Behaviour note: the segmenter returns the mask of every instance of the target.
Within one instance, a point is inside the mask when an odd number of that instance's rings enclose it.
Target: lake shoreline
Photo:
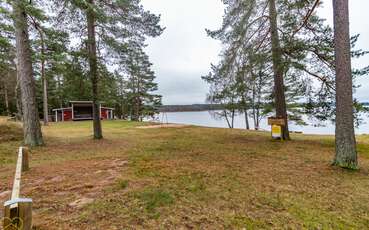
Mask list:
[[[202,127],[217,128],[229,128],[225,119],[216,119],[210,114],[220,110],[214,110],[212,111],[195,111],[173,112],[163,112],[158,115],[155,120],[156,122],[169,123],[189,125],[193,125]],[[330,122],[321,122],[318,124],[305,117],[305,120],[311,124],[305,126],[297,125],[292,122],[289,125],[291,132],[302,132],[303,134],[314,135],[335,135],[335,125]],[[363,118],[364,121],[362,125],[354,131],[359,135],[369,134],[369,120],[368,116]],[[246,130],[246,127],[244,119],[244,114],[237,114],[235,118],[235,123],[234,128],[237,129]],[[267,118],[263,118],[260,123],[260,130],[270,132],[271,129],[267,122]],[[253,123],[251,118],[249,119],[250,125],[251,130],[255,130]]]

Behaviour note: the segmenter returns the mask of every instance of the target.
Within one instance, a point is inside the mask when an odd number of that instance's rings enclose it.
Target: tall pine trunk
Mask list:
[[[333,164],[345,168],[350,168],[354,169],[358,167],[358,165],[354,127],[353,108],[353,100],[351,62],[349,24],[349,17],[348,0],[333,0],[334,18],[335,53],[336,79],[336,132],[335,130],[336,138],[336,155]]]
[[[141,105],[140,90],[141,92],[140,85],[140,78],[141,77],[137,76],[137,94],[135,100],[135,117],[134,121],[140,121],[141,113]]]
[[[223,112],[228,126],[231,130],[232,126],[228,118],[227,111],[228,110],[224,110]]]
[[[235,109],[232,109],[231,123],[231,127],[233,130],[234,126],[235,112]]]
[[[92,5],[94,5],[94,0],[90,0],[87,2],[91,5],[87,7],[87,18],[88,40],[88,53],[90,72],[90,76],[92,84],[92,89],[93,111],[93,123],[94,139],[103,139],[102,130],[100,116],[100,106],[98,92],[98,78],[97,55],[96,42],[95,23],[95,19],[96,21],[94,9],[91,8]]]
[[[256,92],[255,85],[253,85],[252,94],[252,113],[254,125],[255,130],[258,130],[257,123],[256,108],[256,102],[255,104],[256,98],[255,100],[256,96]]]
[[[49,117],[48,110],[48,87],[47,78],[45,72],[45,61],[43,58],[41,65],[41,72],[43,83],[43,107],[44,121],[44,125],[47,126],[49,121],[48,115]],[[44,49],[43,47],[42,49]],[[41,52],[43,53],[45,52]],[[45,54],[41,54],[43,55]]]
[[[4,83],[4,95],[5,103],[6,115],[9,116],[10,114],[9,103],[9,99],[7,85],[5,81]],[[10,80],[10,69],[8,72],[8,79],[6,80]]]
[[[47,126],[48,124],[48,115],[49,117],[48,110],[48,88],[47,79],[45,71],[45,46],[44,33],[39,24],[35,22],[35,26],[39,34],[41,42],[41,75],[43,90],[43,113],[44,117],[43,122],[44,120],[44,125]]]
[[[139,96],[136,96],[135,103],[135,113],[134,118],[133,120],[135,121],[139,121],[140,119],[140,101]]]
[[[57,91],[57,97],[60,109],[62,106],[63,108],[63,96],[61,83],[61,79],[59,75],[56,75],[56,79]]]
[[[16,103],[16,110],[17,108],[16,116],[15,116],[17,121],[21,121],[23,120],[22,109],[20,86],[20,78],[18,70],[18,66],[16,69],[16,86],[14,90],[15,99]]]
[[[6,115],[8,116],[10,115],[9,106],[9,101],[7,88],[4,88],[4,92],[5,106]]]
[[[245,121],[246,129],[249,130],[250,130],[250,126],[248,116],[248,111],[246,107],[244,110]]]
[[[256,106],[256,121],[255,130],[259,130],[260,128],[260,112],[262,92],[262,84],[263,86],[262,79],[262,75],[260,72],[258,75],[257,93],[257,102],[255,108]]]
[[[17,64],[20,84],[22,105],[23,119],[24,143],[31,146],[38,146],[43,144],[43,141],[36,100],[35,85],[33,74],[31,55],[30,44],[28,32],[27,16],[25,10],[26,1],[20,0],[14,0],[13,2],[14,24],[15,28],[16,42]]]
[[[279,35],[278,30],[277,16],[276,5],[275,0],[269,0],[269,14],[271,35],[272,47],[272,54],[274,77],[274,91],[275,101],[276,117],[285,119],[285,125],[282,131],[282,139],[286,140],[290,139],[288,124],[287,112],[286,105],[284,84],[283,73],[282,51],[280,45]]]

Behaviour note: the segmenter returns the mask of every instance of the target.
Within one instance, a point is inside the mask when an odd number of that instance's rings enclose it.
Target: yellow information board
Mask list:
[[[272,138],[277,139],[282,138],[282,127],[279,125],[272,125]]]

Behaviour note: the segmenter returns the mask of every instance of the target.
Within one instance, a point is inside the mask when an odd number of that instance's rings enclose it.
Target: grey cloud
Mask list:
[[[221,49],[220,43],[207,37],[205,32],[205,28],[215,29],[221,26],[224,8],[220,0],[142,0],[144,7],[155,13],[162,15],[162,25],[167,28],[163,35],[159,38],[149,39],[148,44],[147,51],[154,65],[154,69],[158,77],[159,91],[164,97],[163,102],[167,104],[181,104],[204,103],[208,87],[206,83],[202,81],[200,77],[208,72],[210,68],[210,63],[216,63],[218,60],[218,55]],[[367,17],[367,9],[369,9],[369,1],[358,0],[354,1],[350,1],[351,19],[351,34],[362,33],[357,47],[365,50],[369,50],[369,21]],[[369,89],[368,78],[362,78],[357,82],[363,86],[359,89],[354,95],[361,100],[369,101]],[[323,8],[319,9],[319,14],[327,19],[327,22],[332,25],[332,8],[330,0],[325,0]],[[369,56],[353,61],[353,66],[356,68],[369,65]]]

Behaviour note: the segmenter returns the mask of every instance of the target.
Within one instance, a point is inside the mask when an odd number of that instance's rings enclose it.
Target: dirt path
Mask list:
[[[32,197],[34,205],[33,206],[34,214],[33,212],[34,226],[39,227],[36,229],[55,229],[67,229],[70,221],[81,213],[77,211],[90,203],[103,196],[105,189],[117,182],[121,174],[128,166],[128,160],[120,158],[109,158],[111,159],[91,160],[79,160],[53,164],[32,167],[31,170],[23,174],[21,195],[25,197]],[[4,202],[10,198],[13,177],[9,176],[6,185],[0,187],[0,203]],[[0,216],[4,215],[1,208],[0,210]]]

